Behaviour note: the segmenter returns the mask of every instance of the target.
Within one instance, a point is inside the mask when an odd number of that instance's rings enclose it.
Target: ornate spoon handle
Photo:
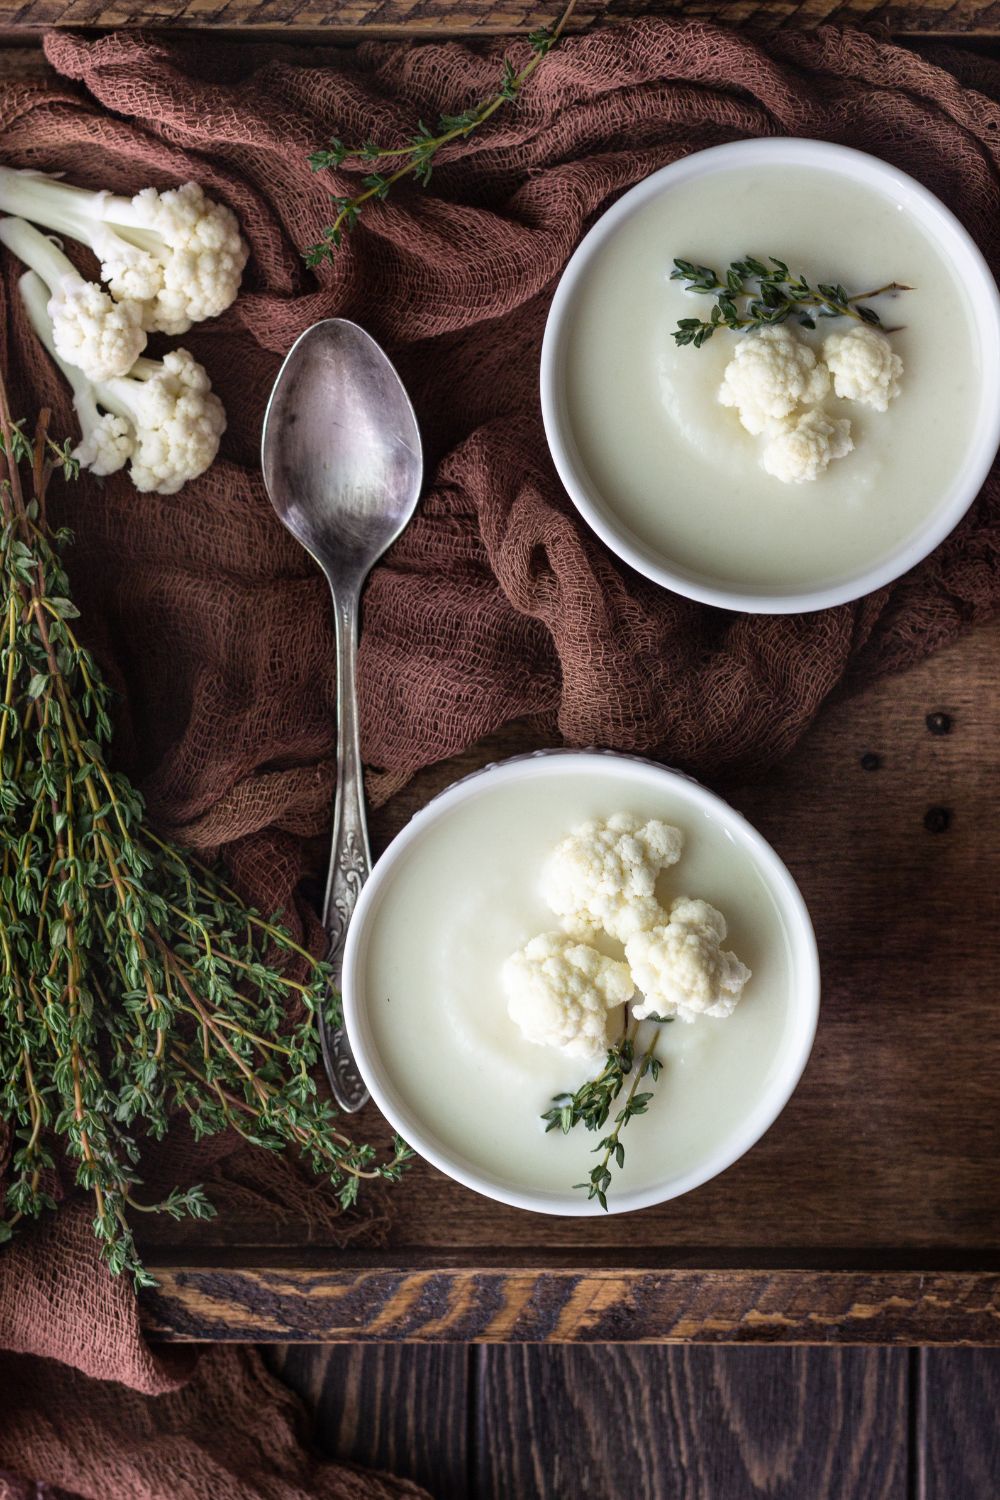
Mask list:
[[[360,891],[372,868],[366,824],[356,685],[359,601],[356,588],[338,594],[333,590],[337,654],[337,782],[331,855],[324,907],[323,920],[329,939],[328,959],[333,969],[333,984],[340,987],[347,931]],[[335,1099],[345,1112],[360,1110],[370,1097],[356,1066],[345,1030],[321,1021],[320,1034],[326,1071]]]

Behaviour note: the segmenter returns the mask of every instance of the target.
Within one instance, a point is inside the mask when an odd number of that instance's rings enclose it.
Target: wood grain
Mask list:
[[[307,1342],[672,1343],[1000,1344],[1000,1274],[734,1270],[533,1270],[508,1266],[434,1266],[420,1271],[346,1268],[194,1267],[150,1261],[160,1286],[141,1295],[143,1325],[151,1337],[170,1341]]]
[[[437,1500],[464,1500],[469,1491],[467,1439],[471,1394],[468,1351],[458,1345],[315,1347],[289,1345],[270,1351],[268,1358],[270,1369],[302,1397],[314,1419],[318,1445],[331,1456],[371,1468],[382,1469],[425,1486]]]
[[[926,1351],[920,1352],[918,1370],[916,1500],[990,1500],[1000,1492],[1000,1357],[981,1351]]]
[[[501,35],[523,32],[552,22],[561,5],[503,0],[165,0],[163,0],[1,0],[0,29],[152,27],[262,33],[269,31],[353,40],[362,35],[414,38]],[[645,15],[707,20],[765,32],[785,26],[810,27],[829,22],[875,28],[901,36],[1000,37],[1000,5],[994,0],[915,0],[911,5],[885,0],[611,0],[607,6],[584,0],[571,25],[578,31],[593,23],[616,24]]]
[[[907,1493],[907,1353],[897,1350],[782,1350],[640,1349],[612,1345],[599,1349],[478,1349],[475,1500],[545,1500],[574,1495],[600,1500],[639,1496],[646,1500],[804,1500],[903,1500]]]

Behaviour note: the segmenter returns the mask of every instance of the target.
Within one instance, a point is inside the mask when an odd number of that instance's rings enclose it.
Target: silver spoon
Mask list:
[[[337,675],[337,783],[331,856],[323,913],[334,983],[340,987],[347,930],[362,885],[370,874],[371,859],[366,826],[355,673],[361,588],[370,569],[415,513],[422,480],[421,442],[413,409],[397,373],[380,347],[356,323],[332,318],[313,325],[296,340],[281,367],[266,410],[262,438],[262,468],[268,495],[279,518],[322,568],[332,591],[336,629]],[[327,1076],[338,1104],[349,1113],[361,1108],[369,1098],[344,1032],[320,1019],[320,1037]]]

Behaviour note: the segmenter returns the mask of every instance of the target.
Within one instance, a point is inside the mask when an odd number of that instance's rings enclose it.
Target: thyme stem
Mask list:
[[[387,173],[372,169],[362,180],[362,191],[352,196],[334,196],[335,218],[323,231],[321,239],[303,252],[307,265],[314,267],[333,257],[347,232],[354,228],[365,206],[374,199],[384,199],[396,183],[411,175],[424,187],[431,180],[434,158],[442,148],[469,135],[489,120],[505,103],[514,102],[534,72],[562,36],[579,0],[570,0],[554,26],[530,33],[527,39],[533,55],[519,71],[506,59],[498,90],[457,116],[441,114],[435,131],[420,121],[415,135],[405,145],[387,148],[369,140],[359,146],[347,145],[339,137],[332,137],[327,147],[312,153],[307,159],[315,172],[336,168],[351,160],[381,162],[401,160],[401,165]]]

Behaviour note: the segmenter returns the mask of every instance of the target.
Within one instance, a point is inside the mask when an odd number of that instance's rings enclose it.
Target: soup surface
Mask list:
[[[669,562],[701,581],[780,590],[835,584],[887,557],[930,518],[964,459],[976,417],[980,374],[972,308],[935,242],[892,197],[833,171],[768,165],[736,171],[729,169],[682,183],[638,207],[596,253],[574,294],[564,349],[563,388],[572,448],[610,520],[652,559]],[[713,301],[669,279],[675,256],[719,270],[747,255],[778,257],[811,282],[841,282],[851,294],[896,281],[915,289],[871,303],[886,326],[903,325],[890,339],[903,362],[902,392],[885,413],[831,396],[822,404],[832,417],[849,417],[855,448],[814,481],[790,485],[771,477],[759,466],[760,442],[744,430],[735,411],[721,406],[716,395],[739,334],[720,330],[699,349],[677,346],[671,335],[680,317],[709,317]],[[815,334],[788,324],[812,344],[854,325],[842,318],[820,320]]]
[[[559,927],[539,891],[542,864],[561,836],[586,819],[623,811],[668,821],[683,829],[686,847],[679,863],[662,875],[658,893],[663,902],[681,894],[704,897],[728,917],[730,946],[754,973],[732,1018],[662,1025],[657,1049],[664,1066],[649,1113],[628,1123],[626,1165],[610,1189],[650,1187],[697,1168],[719,1151],[759,1101],[788,1041],[793,986],[791,957],[782,915],[750,852],[699,808],[693,808],[655,771],[643,783],[609,759],[606,771],[562,771],[568,761],[539,761],[532,779],[491,784],[429,824],[399,857],[377,899],[356,971],[364,997],[366,1027],[391,1081],[391,1092],[437,1146],[507,1188],[564,1193],[569,1201],[586,1197],[571,1190],[592,1168],[597,1137],[578,1127],[567,1136],[545,1132],[541,1116],[556,1093],[577,1088],[596,1068],[525,1040],[508,1016],[500,969],[505,959],[532,936]],[[622,952],[609,940],[600,944],[617,957]]]

